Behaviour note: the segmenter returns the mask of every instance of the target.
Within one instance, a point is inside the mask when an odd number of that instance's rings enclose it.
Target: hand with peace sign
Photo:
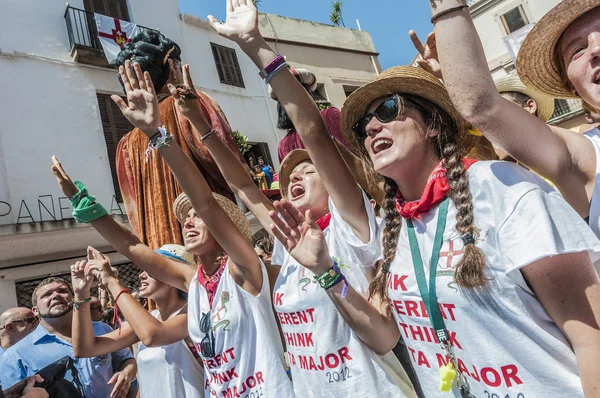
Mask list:
[[[409,31],[409,36],[419,54],[418,58],[415,60],[420,67],[429,72],[439,79],[442,79],[442,72],[438,57],[435,34],[433,31],[427,37],[425,47],[422,43],[414,30]]]
[[[219,23],[214,16],[209,15],[208,19],[214,29],[218,34],[231,40],[241,45],[251,43],[256,37],[261,37],[258,26],[258,11],[252,0],[226,0],[226,10],[227,14],[225,23]]]
[[[131,124],[143,131],[146,135],[150,137],[156,133],[161,125],[159,106],[154,87],[149,72],[142,72],[140,65],[136,63],[132,65],[131,61],[127,60],[124,66],[119,66],[119,73],[124,86],[127,98],[127,103],[120,97],[112,94],[111,98]]]

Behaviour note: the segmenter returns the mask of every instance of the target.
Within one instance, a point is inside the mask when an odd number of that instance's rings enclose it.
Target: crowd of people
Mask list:
[[[600,130],[597,126],[600,106],[600,0],[563,0],[535,25],[519,50],[516,73],[494,82],[467,6],[463,0],[430,0],[434,31],[423,44],[412,30],[409,34],[418,52],[418,67],[394,66],[350,95],[341,109],[319,110],[312,95],[317,79],[309,71],[292,69],[283,56],[275,53],[259,33],[257,8],[251,0],[227,0],[227,20],[208,19],[217,33],[237,43],[257,67],[278,104],[278,126],[287,132],[278,149],[281,164],[278,175],[262,159],[252,171],[235,146],[227,119],[215,102],[193,85],[189,65],[182,65],[179,46],[158,32],[142,32],[119,54],[119,77],[127,97],[112,99],[135,128],[119,145],[117,168],[132,230],[112,218],[81,181],[73,181],[56,156],[50,167],[62,192],[71,200],[75,221],[90,224],[114,249],[142,269],[138,296],[123,285],[106,255],[90,247],[86,258],[72,264],[70,281],[52,277],[41,282],[32,294],[32,308],[13,308],[0,315],[0,380],[6,397],[369,397],[600,397],[600,283],[597,267],[600,262]],[[572,131],[548,125],[555,98],[579,97],[585,105],[587,123]],[[253,238],[247,216],[234,201],[237,197],[264,228]],[[273,202],[265,194],[276,182],[283,199]],[[112,309],[114,329],[101,321],[104,306]],[[92,298],[91,289],[98,284],[109,297]]]

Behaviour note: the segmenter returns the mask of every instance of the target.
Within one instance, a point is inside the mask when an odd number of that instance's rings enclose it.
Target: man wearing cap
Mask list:
[[[14,345],[30,333],[33,332],[39,323],[39,320],[30,309],[22,307],[8,309],[0,315],[0,356],[10,347]]]
[[[600,155],[600,131],[596,129],[583,135],[564,129],[551,126],[499,95],[489,71],[485,54],[467,6],[460,0],[442,0],[432,3],[432,20],[435,25],[436,40],[435,45],[444,74],[444,80],[453,103],[461,115],[490,139],[494,145],[503,149],[514,158],[554,183],[572,207],[584,218],[589,218],[589,224],[596,234],[600,237],[600,202],[592,200],[594,196],[600,197],[600,184],[595,184],[600,161],[594,161]],[[517,61],[517,70],[523,83],[549,96],[561,98],[579,95],[594,107],[600,107],[600,94],[596,82],[600,81],[600,71],[597,66],[600,47],[600,0],[564,0],[541,19],[528,35],[520,49]]]

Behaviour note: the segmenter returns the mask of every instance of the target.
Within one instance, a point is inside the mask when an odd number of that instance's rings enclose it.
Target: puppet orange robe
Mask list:
[[[172,211],[172,206],[175,199],[182,191],[163,158],[153,149],[146,162],[146,151],[149,140],[141,130],[135,128],[121,139],[117,149],[116,164],[119,184],[128,218],[133,231],[145,244],[155,250],[165,244],[182,244],[181,226]],[[162,123],[202,173],[212,190],[234,200],[232,193],[205,145],[201,142],[200,135],[207,132],[196,132],[189,122],[179,111],[172,96],[168,96],[159,103]],[[230,126],[225,116],[216,102],[203,92],[197,91],[204,115],[226,145],[246,164],[235,143]]]

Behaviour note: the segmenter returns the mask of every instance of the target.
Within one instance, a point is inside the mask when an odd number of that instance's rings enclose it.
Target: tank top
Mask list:
[[[197,275],[192,280],[188,293],[188,328],[190,336],[202,357],[205,365],[205,397],[231,397],[254,398],[265,397],[290,398],[294,396],[291,383],[286,373],[282,344],[272,308],[269,283],[265,266],[261,261],[262,288],[258,296],[253,296],[238,285],[229,272],[230,260],[228,260],[211,307],[205,286],[198,282]],[[211,358],[202,356],[200,347],[205,334],[201,332],[200,324],[203,314],[210,312],[212,330],[214,334],[216,355]]]
[[[173,397],[204,398],[204,383],[203,370],[183,339],[175,343],[159,347],[147,347],[142,343],[137,357],[138,371],[138,377],[141,398],[160,398]],[[155,310],[151,313],[155,318],[159,318],[159,311]],[[179,314],[184,307],[172,315],[169,319]]]
[[[588,223],[593,232],[600,238],[600,128],[595,128],[583,134],[591,142],[594,147],[596,156],[596,177],[590,205],[589,218]]]

